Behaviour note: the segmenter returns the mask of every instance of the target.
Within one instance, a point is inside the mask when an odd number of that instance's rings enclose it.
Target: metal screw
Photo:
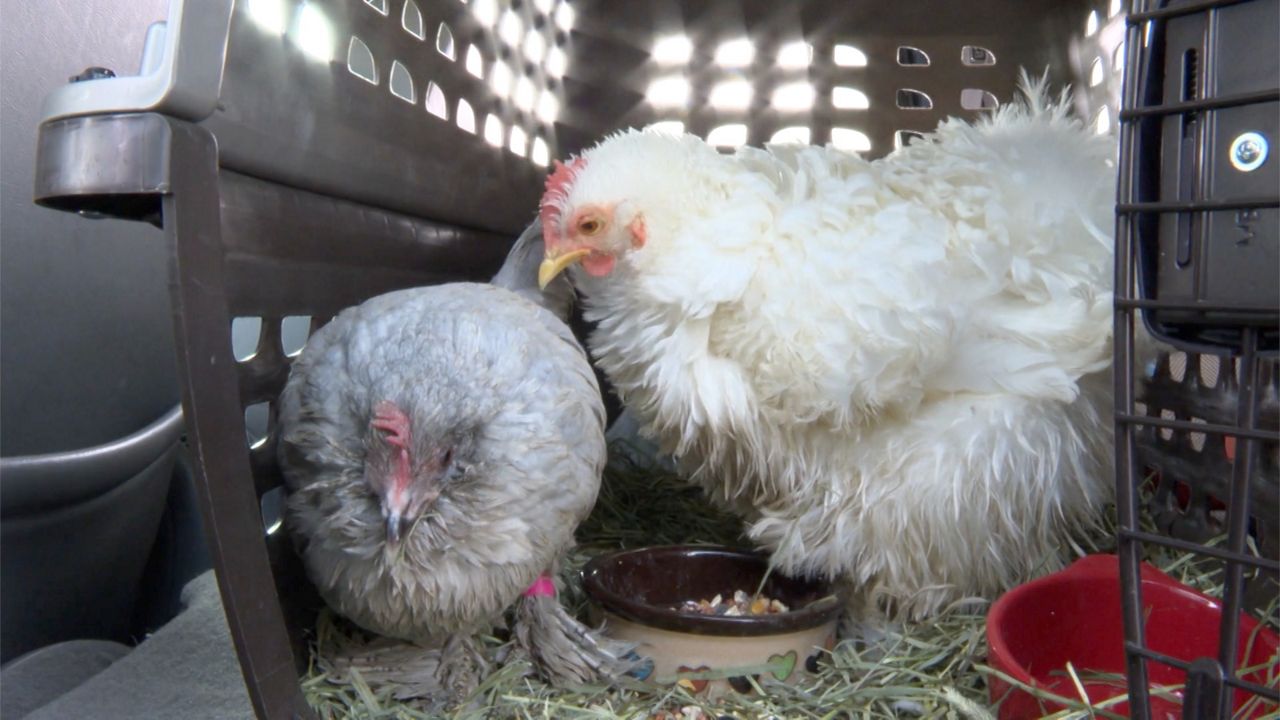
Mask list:
[[[1236,156],[1239,161],[1246,164],[1254,161],[1261,153],[1261,147],[1255,142],[1251,141],[1247,141],[1239,144],[1236,148]]]
[[[1247,132],[1239,135],[1232,142],[1230,153],[1230,159],[1233,166],[1238,170],[1245,172],[1249,172],[1259,167],[1265,162],[1268,152],[1268,143],[1262,135],[1256,132]]]

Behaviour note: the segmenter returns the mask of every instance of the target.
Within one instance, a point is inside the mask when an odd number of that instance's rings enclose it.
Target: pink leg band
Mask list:
[[[543,574],[522,594],[526,597],[536,597],[541,596],[552,597],[556,597],[556,591],[554,583],[551,577]]]

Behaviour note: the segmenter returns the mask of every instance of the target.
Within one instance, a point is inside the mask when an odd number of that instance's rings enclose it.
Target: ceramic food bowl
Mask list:
[[[702,615],[676,609],[685,601],[732,597],[736,590],[754,594],[768,568],[765,555],[724,547],[686,546],[657,546],[607,554],[592,559],[584,569],[584,586],[609,636],[634,644],[644,663],[638,675],[655,684],[679,683],[694,693],[716,696],[729,692],[752,693],[750,677],[793,682],[804,673],[814,671],[824,650],[832,648],[843,600],[829,584],[772,574],[765,583],[761,595],[784,603],[790,611],[773,614],[736,616]]]
[[[1100,554],[1084,557],[1065,569],[1015,588],[995,601],[986,620],[991,665],[1016,680],[1066,698],[1079,699],[1079,694],[1065,667],[1070,660],[1092,704],[1128,693],[1123,679],[1125,668],[1118,557]],[[1219,601],[1198,592],[1143,563],[1141,577],[1147,648],[1186,663],[1200,657],[1217,657],[1222,608]],[[1264,686],[1276,674],[1277,635],[1242,613],[1239,624],[1239,667],[1261,668],[1243,678]],[[990,700],[999,704],[999,717],[1003,720],[1045,716],[1064,706],[1042,700],[993,676],[989,683]],[[1151,686],[1181,687],[1187,679],[1183,671],[1155,661],[1146,663]],[[1152,718],[1181,717],[1180,689],[1168,695],[1151,694]],[[1262,717],[1276,710],[1274,703],[1263,703],[1247,717]],[[1248,697],[1238,690],[1232,704],[1238,712]],[[1106,708],[1111,712],[1128,716],[1127,702]]]

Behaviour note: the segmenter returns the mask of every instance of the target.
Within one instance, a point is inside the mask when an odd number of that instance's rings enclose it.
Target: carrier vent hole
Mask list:
[[[960,98],[961,107],[967,110],[986,110],[995,109],[999,106],[999,102],[993,93],[985,90],[974,88],[966,88],[961,91]]]
[[[347,60],[348,71],[373,85],[378,85],[379,77],[375,61],[372,53],[368,46],[358,37],[352,36],[348,47]]]
[[[425,40],[426,36],[425,23],[421,11],[414,0],[405,0],[401,16],[401,20],[402,28],[408,33],[419,40]]]
[[[912,89],[899,89],[897,92],[896,103],[898,108],[903,109],[920,110],[931,109],[933,106],[933,101],[927,94],[921,91]]]
[[[930,58],[926,52],[918,48],[910,46],[899,46],[897,50],[897,61],[899,65],[911,67],[921,67],[930,65]]]
[[[309,335],[312,320],[310,316],[286,316],[281,321],[281,344],[283,352],[289,357],[294,357],[300,354],[304,347]]]
[[[257,354],[261,341],[262,317],[237,317],[232,320],[231,330],[233,355],[238,362],[246,362],[250,360]]]
[[[389,78],[389,89],[391,94],[411,104],[416,103],[416,95],[413,80],[406,66],[396,59],[392,65]]]

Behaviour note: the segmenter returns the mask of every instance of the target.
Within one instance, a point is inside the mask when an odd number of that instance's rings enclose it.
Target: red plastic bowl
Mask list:
[[[995,601],[986,620],[991,666],[1022,683],[1074,700],[1080,696],[1065,669],[1069,660],[1081,680],[1099,673],[1124,674],[1123,632],[1118,556],[1099,554],[1080,559],[1066,569],[1015,588]],[[1146,643],[1149,649],[1183,661],[1217,656],[1221,604],[1145,564],[1141,568],[1143,601],[1147,618]],[[988,687],[992,704],[999,704],[999,717],[1003,720],[1038,718],[1064,707],[1041,699],[993,676]],[[1265,627],[1260,629],[1249,648],[1249,639],[1259,622],[1242,613],[1239,628],[1240,667],[1258,666],[1269,662],[1273,678],[1276,672],[1278,636]],[[1175,668],[1149,660],[1148,674],[1151,685],[1182,685],[1186,674]],[[1092,704],[1126,693],[1123,681],[1082,682]],[[1180,703],[1151,695],[1152,718],[1181,718]],[[1268,673],[1260,670],[1244,678],[1266,686]],[[1237,710],[1251,695],[1238,690],[1234,699]],[[1262,703],[1254,717],[1277,710],[1274,704]],[[1127,702],[1107,709],[1127,716]]]

